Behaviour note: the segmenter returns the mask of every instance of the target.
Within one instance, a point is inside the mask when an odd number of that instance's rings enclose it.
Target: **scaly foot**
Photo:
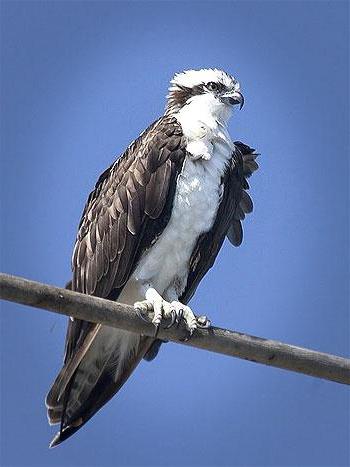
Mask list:
[[[196,317],[189,306],[185,305],[178,301],[174,301],[170,303],[163,299],[159,293],[154,289],[148,289],[146,293],[146,300],[140,302],[136,302],[134,306],[139,317],[145,321],[150,322],[142,315],[153,310],[154,314],[152,321],[156,328],[155,337],[157,337],[162,319],[163,320],[170,320],[170,324],[165,327],[169,328],[175,324],[179,325],[182,319],[185,323],[186,327],[189,332],[189,335],[186,340],[191,337],[193,333],[198,327],[202,328],[206,328],[210,327],[210,321],[204,316]]]

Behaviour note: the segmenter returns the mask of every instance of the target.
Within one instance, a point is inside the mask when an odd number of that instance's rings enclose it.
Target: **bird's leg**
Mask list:
[[[174,286],[167,288],[166,295],[171,301],[170,305],[171,309],[175,311],[175,315],[176,317],[175,322],[178,326],[181,320],[185,321],[187,329],[189,330],[191,336],[193,332],[196,328],[208,328],[211,324],[209,319],[205,316],[195,316],[192,310],[189,306],[185,305],[178,300],[178,295]]]
[[[152,321],[156,329],[155,336],[156,338],[158,333],[162,319],[171,319],[171,323],[168,327],[172,326],[176,319],[175,311],[170,308],[170,303],[163,299],[161,295],[153,288],[149,287],[146,291],[145,296],[146,300],[140,302],[136,302],[134,306],[138,315],[144,320],[147,321],[141,313],[147,312],[146,313],[153,310],[154,314]]]
[[[154,314],[152,321],[156,328],[155,338],[157,336],[162,319],[171,319],[171,321],[167,328],[171,327],[175,323],[179,324],[183,320],[189,333],[189,338],[198,327],[202,328],[206,328],[210,326],[210,321],[204,316],[196,317],[189,306],[185,305],[180,302],[175,300],[170,303],[162,298],[162,297],[154,288],[149,287],[146,292],[146,300],[134,304],[137,313],[143,320],[147,321],[141,313],[153,310]]]
[[[178,326],[182,320],[183,320],[189,333],[187,337],[183,340],[187,341],[192,335],[197,328],[209,328],[211,324],[210,320],[205,316],[200,316],[196,317],[192,310],[189,306],[185,305],[178,301],[172,301],[170,304],[172,310],[175,310],[176,316],[176,322]]]

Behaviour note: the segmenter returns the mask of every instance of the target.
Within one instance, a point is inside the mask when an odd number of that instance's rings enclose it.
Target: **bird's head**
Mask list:
[[[240,90],[240,86],[234,77],[223,71],[216,69],[202,69],[200,70],[190,70],[176,74],[170,83],[166,113],[173,114],[181,110],[186,106],[196,107],[199,111],[202,109],[208,110],[214,114],[228,116],[231,112],[233,105],[239,105],[242,109],[244,102],[244,98]]]

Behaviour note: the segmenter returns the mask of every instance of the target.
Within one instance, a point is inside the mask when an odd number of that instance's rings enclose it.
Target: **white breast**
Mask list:
[[[210,138],[206,137],[202,139],[211,151],[211,156],[208,160],[193,158],[189,155],[186,157],[182,171],[178,178],[171,217],[165,229],[157,241],[143,256],[131,279],[144,284],[149,284],[167,299],[171,300],[177,298],[183,291],[187,280],[189,260],[198,238],[202,233],[209,231],[214,222],[222,193],[221,179],[226,165],[232,154],[232,142],[224,126],[216,122],[214,126],[210,128]],[[186,124],[182,125],[185,136],[187,131]],[[193,128],[189,128],[193,136]],[[189,142],[194,142],[192,137]]]

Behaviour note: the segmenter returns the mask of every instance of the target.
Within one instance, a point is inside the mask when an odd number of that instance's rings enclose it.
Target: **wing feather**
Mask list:
[[[112,299],[116,298],[127,281],[144,249],[148,247],[165,227],[168,220],[176,185],[176,179],[181,170],[186,153],[180,125],[175,118],[167,116],[158,120],[141,135],[112,166],[101,175],[85,206],[80,224],[72,258],[73,278],[69,287],[76,291]],[[47,397],[48,415],[51,422],[61,421],[61,430],[55,442],[61,441],[78,429],[119,389],[152,343],[152,339],[142,338],[137,345],[128,340],[128,333],[117,331],[112,341],[112,346],[105,350],[105,341],[100,337],[103,327],[81,320],[69,320],[66,339],[64,366],[55,381]],[[89,375],[82,374],[82,368],[88,368]],[[101,347],[95,352],[97,339]],[[108,383],[107,387],[102,387],[100,382]],[[87,361],[96,363],[86,365]]]
[[[159,167],[157,171],[153,173],[148,184],[146,189],[145,206],[145,213],[152,219],[158,218],[164,207],[166,201],[167,187],[167,181],[171,174],[171,161],[168,159],[164,164]]]
[[[198,240],[190,260],[190,270],[187,281],[186,287],[181,298],[184,303],[187,303],[193,295],[201,280],[207,272],[213,265],[226,235],[234,246],[239,246],[243,238],[243,231],[241,221],[245,218],[245,214],[250,213],[253,209],[253,204],[251,199],[246,190],[249,186],[246,180],[258,166],[255,160],[257,156],[254,149],[240,142],[235,142],[235,149],[232,155],[230,164],[227,168],[223,178],[223,183],[224,189],[222,199],[212,229],[208,232],[202,235]]]
[[[230,241],[235,246],[239,246],[243,238],[243,232],[241,220],[249,213],[253,211],[253,203],[250,197],[246,191],[249,187],[245,177],[248,177],[259,167],[255,161],[257,155],[253,149],[246,145],[240,142],[236,142],[231,162],[227,168],[222,181],[224,189],[216,217],[212,229],[208,232],[200,236],[191,256],[186,287],[180,299],[182,303],[188,303],[202,279],[208,271],[213,265],[226,235]],[[155,358],[163,341],[157,339],[150,348],[144,358],[149,361]]]

